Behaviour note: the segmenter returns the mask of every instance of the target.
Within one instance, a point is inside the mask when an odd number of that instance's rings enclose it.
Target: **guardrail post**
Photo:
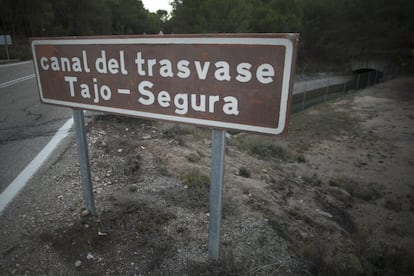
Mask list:
[[[92,187],[90,168],[88,152],[88,147],[86,134],[84,120],[84,113],[82,109],[73,109],[74,127],[75,127],[77,143],[78,147],[78,158],[80,166],[80,175],[86,209],[92,214],[94,215],[96,214],[96,210],[93,192],[93,185]]]
[[[306,94],[307,86],[305,81],[305,89],[303,93],[302,102],[302,108],[301,106],[302,112],[305,108],[306,98]]]
[[[358,90],[359,86],[360,78],[360,74],[357,74],[357,78],[356,89],[354,90]]]
[[[367,83],[367,87],[371,86],[370,85],[370,79],[371,71],[368,72]]]

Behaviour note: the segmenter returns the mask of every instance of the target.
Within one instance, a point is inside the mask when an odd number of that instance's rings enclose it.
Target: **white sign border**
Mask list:
[[[107,112],[158,120],[163,120],[186,123],[210,127],[216,127],[226,129],[234,129],[269,134],[278,135],[282,133],[285,127],[288,114],[288,110],[287,106],[289,95],[291,72],[294,52],[293,51],[293,44],[290,39],[281,37],[150,37],[144,37],[142,38],[107,38],[63,39],[45,39],[33,40],[31,45],[33,55],[37,81],[41,98],[44,103],[54,104],[63,106]],[[263,45],[284,46],[286,50],[285,55],[285,60],[279,114],[278,128],[270,128],[244,124],[231,123],[220,121],[209,120],[162,114],[131,110],[119,108],[100,106],[78,103],[50,99],[44,98],[38,68],[35,46],[38,45],[99,45],[102,44],[180,44],[212,44],[225,45],[230,44],[253,45]]]

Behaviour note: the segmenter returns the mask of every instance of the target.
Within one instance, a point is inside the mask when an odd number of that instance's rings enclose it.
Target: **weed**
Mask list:
[[[306,161],[306,160],[303,154],[299,154],[301,155],[298,155],[296,159],[297,161],[297,162],[301,163],[305,163]]]
[[[359,183],[349,178],[336,177],[338,178],[331,179],[328,183],[332,186],[335,186],[343,189],[351,195],[356,198],[367,201],[374,200],[383,197],[383,187],[377,183],[373,182],[367,183]]]
[[[276,144],[274,140],[272,140],[267,137],[263,137],[255,135],[244,135],[240,136],[235,136],[231,141],[231,143],[241,149],[246,151],[250,154],[259,158],[263,160],[273,160],[277,159],[282,160],[286,160],[290,157],[287,151],[283,146]]]
[[[162,158],[158,157],[156,158],[155,159],[155,165],[159,174],[163,176],[171,176],[171,175],[168,170],[165,162]]]
[[[243,177],[248,178],[251,176],[251,173],[249,169],[243,166],[239,168],[238,175]]]
[[[129,177],[135,176],[139,171],[142,165],[141,157],[140,155],[135,153],[136,154],[129,154],[126,158],[126,160],[124,166],[124,174]]]
[[[198,162],[201,159],[199,155],[195,153],[191,153],[187,156],[187,160],[194,163]]]
[[[414,254],[413,250],[408,250],[398,246],[387,245],[375,239],[372,229],[365,227],[358,229],[353,238],[356,252],[363,266],[364,272],[367,275],[411,275],[412,271],[414,271],[414,264],[412,261],[414,258]],[[387,231],[394,231],[397,230],[390,227]],[[399,233],[399,235],[404,235],[403,233]],[[396,235],[394,232],[391,234]]]
[[[363,268],[357,256],[350,251],[346,250],[346,243],[345,241],[329,241],[318,235],[315,239],[303,243],[298,250],[298,254],[309,261],[311,272],[315,275],[361,275],[363,271]],[[345,250],[337,250],[339,247]]]
[[[303,176],[302,178],[305,183],[312,186],[319,186],[323,183],[322,182],[318,177],[316,174],[311,175],[313,176]]]
[[[194,127],[192,133],[192,134],[196,140],[209,139],[211,139],[211,130],[207,128],[198,127]]]
[[[408,200],[409,205],[409,209],[410,211],[414,211],[414,192],[409,193],[407,196],[406,196]]]
[[[384,204],[384,207],[388,209],[393,211],[398,212],[402,210],[402,205],[401,201],[394,197],[390,197],[388,198],[387,198]]]
[[[411,275],[414,270],[414,264],[412,261],[414,258],[414,254],[412,250],[410,251],[396,246],[392,246],[383,244],[379,244],[375,246],[372,246],[367,250],[364,251],[364,255],[360,257],[363,261],[363,264],[366,272],[367,272],[371,275]]]
[[[283,148],[279,146],[272,144],[256,144],[251,146],[250,151],[252,154],[257,156],[262,159],[268,160],[269,159],[278,158],[284,160],[287,156],[287,154]]]
[[[209,192],[210,181],[210,177],[204,174],[201,170],[196,168],[192,168],[181,175],[181,179],[183,183],[192,194],[199,198],[201,197],[205,197]]]
[[[320,198],[321,205],[322,209],[332,215],[332,220],[334,221],[345,230],[349,233],[355,233],[357,228],[355,223],[353,219],[346,210],[333,204],[322,198]]]
[[[170,139],[185,135],[190,134],[192,134],[192,127],[185,127],[178,125],[174,125],[174,126],[168,129],[163,132],[163,136]]]

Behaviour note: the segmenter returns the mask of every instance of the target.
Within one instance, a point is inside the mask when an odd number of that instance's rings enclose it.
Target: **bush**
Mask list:
[[[193,168],[181,174],[181,179],[184,185],[186,186],[190,193],[199,198],[206,196],[209,192],[210,182],[210,177],[201,172],[201,170],[197,168]]]
[[[245,177],[248,178],[251,176],[251,173],[249,169],[243,166],[239,168],[239,173],[238,171],[239,176]]]
[[[335,186],[343,189],[351,195],[356,198],[367,201],[374,200],[383,197],[383,187],[379,184],[374,182],[364,183],[359,183],[349,178],[336,177],[338,178],[331,179],[328,183],[332,186]]]
[[[243,136],[238,136],[232,139],[232,143],[241,149],[246,151],[250,154],[259,158],[263,160],[272,160],[276,159],[283,160],[289,160],[290,156],[287,150],[282,146],[277,144],[272,140],[267,137],[263,137],[254,135],[241,135]]]

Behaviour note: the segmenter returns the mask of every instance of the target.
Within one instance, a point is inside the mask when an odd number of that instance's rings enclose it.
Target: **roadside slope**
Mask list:
[[[212,275],[222,273],[300,275],[308,273],[333,275],[397,273],[403,275],[413,271],[414,241],[414,188],[412,182],[414,175],[414,115],[413,78],[399,78],[292,115],[288,139],[232,132],[227,145],[224,203],[222,262],[207,263],[208,196],[210,151],[210,132],[204,129],[111,116],[97,116],[88,124],[91,165],[99,217],[90,217],[83,209],[75,145],[72,140],[45,166],[0,218],[0,270],[0,274],[73,274],[167,274]]]

